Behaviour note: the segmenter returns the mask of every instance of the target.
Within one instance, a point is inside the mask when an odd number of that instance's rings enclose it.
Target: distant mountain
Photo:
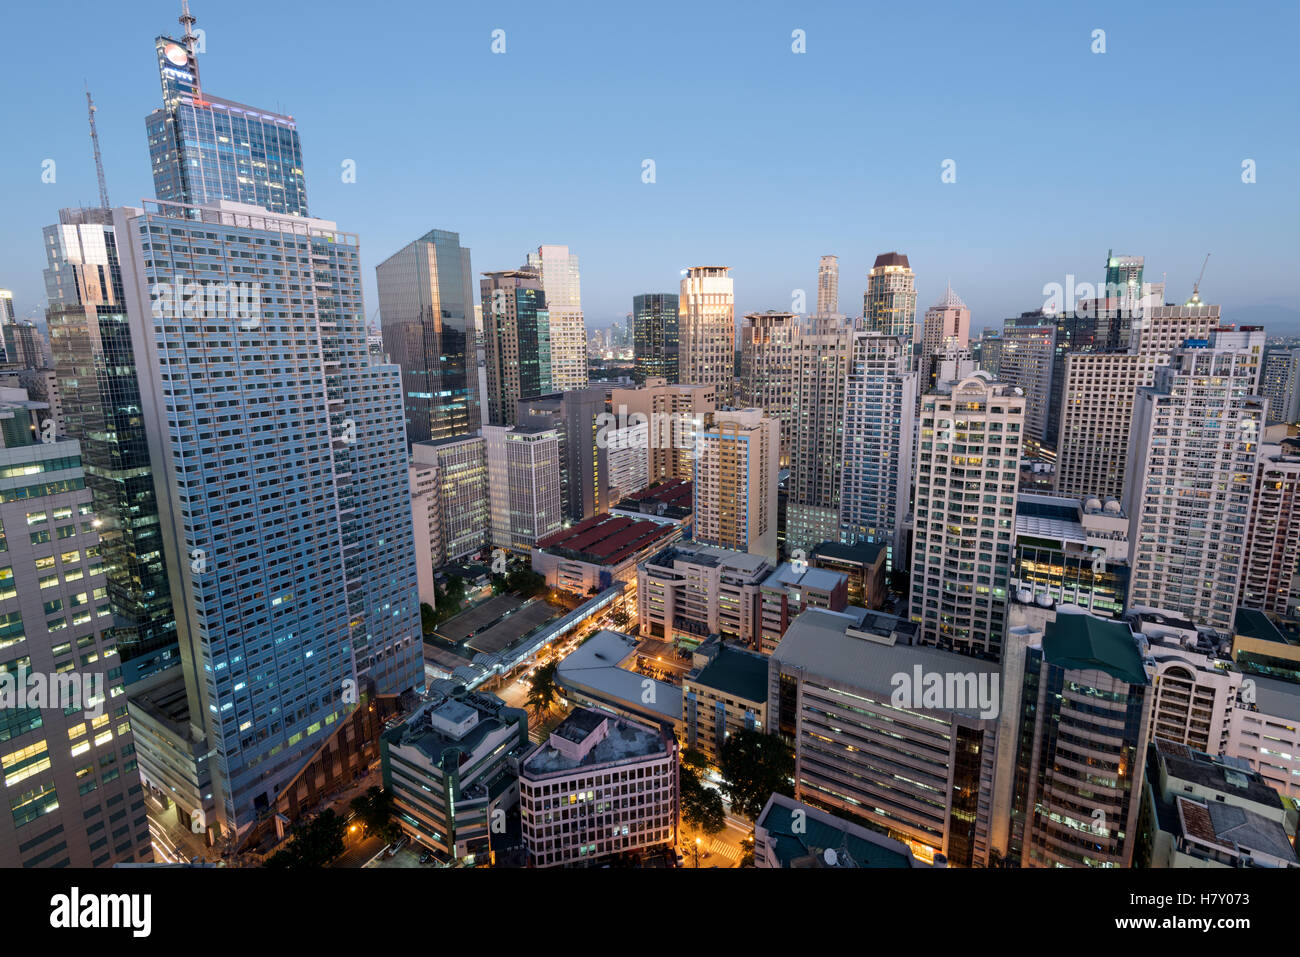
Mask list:
[[[1269,335],[1300,335],[1300,309],[1277,305],[1252,305],[1229,308],[1225,306],[1221,311],[1223,321],[1237,325],[1261,325]]]

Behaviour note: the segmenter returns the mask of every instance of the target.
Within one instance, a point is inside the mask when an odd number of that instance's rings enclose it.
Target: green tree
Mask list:
[[[531,679],[526,703],[536,716],[543,714],[553,707],[559,696],[559,690],[555,682],[555,675],[559,661],[553,661],[537,668]]]
[[[757,731],[745,730],[731,735],[725,740],[719,759],[719,770],[723,779],[722,790],[734,809],[751,820],[757,819],[770,796],[777,793],[793,797],[793,780],[795,762],[793,750],[777,736]]]
[[[680,774],[680,786],[681,804],[683,819],[689,824],[702,830],[708,834],[714,834],[725,828],[725,811],[721,795],[716,790],[704,787],[697,773],[688,765],[683,763]]]
[[[401,835],[401,828],[394,818],[394,800],[391,794],[378,786],[372,786],[363,794],[352,799],[350,805],[363,826],[363,832],[366,837],[379,836],[389,843],[396,841]]]
[[[316,869],[326,866],[344,851],[345,821],[331,809],[327,809],[307,822],[295,825],[288,845],[267,860],[266,866],[279,869]]]
[[[709,763],[707,756],[699,750],[694,748],[686,748],[681,753],[681,760],[684,767],[689,765],[697,773],[704,770],[708,767]]]
[[[755,842],[752,835],[741,840],[740,845],[743,853],[737,866],[742,868],[755,866]]]
[[[422,627],[423,633],[427,634],[435,631],[438,623],[435,611],[428,603],[420,603]]]

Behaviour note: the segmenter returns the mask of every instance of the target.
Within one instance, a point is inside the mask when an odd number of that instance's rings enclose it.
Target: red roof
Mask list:
[[[576,554],[580,560],[599,565],[616,565],[675,532],[675,526],[624,516],[612,516],[607,513],[602,513],[539,540],[536,546],[541,549],[558,549]]]
[[[653,487],[631,496],[632,500],[640,502],[651,501],[663,503],[669,505],[677,505],[688,508],[692,508],[692,484],[690,480],[674,479],[668,479]]]

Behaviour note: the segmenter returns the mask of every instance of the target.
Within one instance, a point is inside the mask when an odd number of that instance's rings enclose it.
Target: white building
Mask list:
[[[588,381],[587,339],[580,295],[579,258],[564,245],[540,245],[536,253],[529,253],[524,267],[538,272],[545,294],[550,326],[550,356],[552,389],[557,392],[587,388]]]
[[[559,529],[562,522],[562,483],[558,431],[555,427],[522,425],[511,427],[489,425],[483,428],[486,450],[491,536],[492,546],[527,555],[538,540]]]
[[[679,381],[683,384],[713,386],[724,401],[731,396],[734,374],[735,326],[734,280],[729,275],[730,267],[701,266],[688,268],[680,284],[679,309]]]

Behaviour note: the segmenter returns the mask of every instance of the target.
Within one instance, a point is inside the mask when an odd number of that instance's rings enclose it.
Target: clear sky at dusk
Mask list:
[[[1185,300],[1207,251],[1213,253],[1201,293],[1226,309],[1294,305],[1299,152],[1295,43],[1300,17],[1295,3],[747,3],[430,3],[192,0],[207,46],[199,61],[206,91],[291,115],[299,121],[311,212],[361,236],[368,312],[377,310],[373,265],[430,228],[454,229],[471,248],[475,273],[518,266],[539,243],[567,243],[581,259],[583,303],[590,329],[625,315],[636,292],[676,291],[682,267],[699,264],[733,266],[738,312],[788,308],[798,287],[815,303],[817,259],[829,252],[840,256],[840,310],[859,314],[866,271],[880,251],[902,250],[917,271],[920,309],[939,297],[947,279],[972,308],[975,330],[1042,304],[1045,283],[1100,280],[1107,250],[1145,256],[1149,281],[1167,273],[1170,300]],[[0,286],[14,289],[18,315],[43,315],[41,230],[63,206],[96,203],[97,191],[85,116],[84,79],[93,91],[110,193],[115,205],[153,196],[143,118],[161,102],[152,38],[178,32],[179,0],[69,3],[6,3],[0,17],[4,59]],[[56,183],[41,183],[42,161],[57,161]],[[656,183],[642,183],[642,160],[655,160]],[[1242,183],[1244,159],[1257,163],[1257,183]],[[806,31],[806,54],[791,52],[795,29]],[[956,183],[940,182],[946,159],[956,161]],[[342,183],[343,161],[356,161],[356,183]],[[505,30],[506,53],[491,52],[495,29]],[[1091,52],[1096,29],[1105,30],[1106,53]]]

